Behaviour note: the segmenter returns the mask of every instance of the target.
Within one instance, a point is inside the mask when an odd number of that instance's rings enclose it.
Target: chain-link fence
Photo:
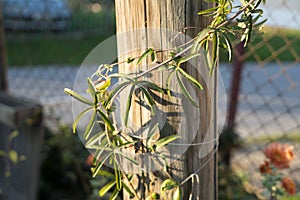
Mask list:
[[[276,1],[268,1],[264,8],[268,20],[265,26],[265,35],[257,36],[240,58],[243,62],[237,112],[235,123],[236,131],[241,138],[244,146],[235,152],[231,165],[246,174],[253,185],[260,186],[261,177],[258,171],[259,164],[264,162],[263,150],[267,144],[273,141],[283,141],[293,145],[296,158],[300,156],[299,146],[300,140],[300,30],[300,21],[297,15],[300,10],[300,3],[296,0],[280,0]],[[13,42],[8,43],[8,53],[14,50],[13,45],[17,48],[33,44],[24,42],[27,38],[20,37],[16,38],[14,34],[21,32],[37,34],[51,33],[51,37],[56,34],[63,35],[59,38],[62,42],[69,38],[69,33],[106,32],[113,33],[115,29],[112,5],[110,1],[85,1],[73,0],[65,1],[45,0],[45,7],[57,3],[58,7],[48,8],[49,12],[53,9],[58,11],[60,6],[66,10],[64,17],[44,16],[29,16],[35,12],[30,10],[42,10],[47,8],[37,8],[33,0],[18,1],[8,0],[2,0],[8,7],[3,6],[8,39]],[[10,92],[16,95],[37,99],[44,105],[47,118],[59,117],[64,122],[69,123],[73,120],[70,112],[71,108],[70,99],[63,92],[63,87],[72,87],[80,62],[71,60],[69,65],[61,65],[59,55],[55,54],[54,63],[32,67],[9,66],[8,75]],[[220,70],[229,95],[231,78],[235,69],[231,64],[220,64]],[[13,9],[8,6],[12,2],[19,6],[24,4],[32,6],[17,19],[12,15],[10,11],[5,14],[5,9]],[[298,187],[300,184],[300,176],[299,159],[295,159],[290,170],[284,172],[295,178]],[[98,39],[91,42],[86,54],[101,41]],[[77,48],[84,48],[85,41],[76,46],[66,50],[73,52]],[[39,19],[47,18],[49,24],[43,24]],[[43,54],[49,53],[52,49],[46,49]],[[28,61],[27,55],[26,65],[36,61]],[[17,23],[11,20],[20,20],[24,22]],[[78,36],[72,36],[76,41]],[[80,74],[84,77],[90,74]],[[11,63],[15,62],[12,57]]]
[[[268,1],[264,8],[265,14],[268,20],[265,26],[265,35],[256,37],[239,59],[242,61],[240,89],[239,94],[235,124],[236,132],[241,138],[243,143],[241,148],[235,152],[232,162],[232,166],[247,176],[252,186],[257,186],[251,189],[255,192],[261,192],[261,182],[262,178],[259,172],[259,167],[264,161],[264,150],[269,143],[276,141],[293,145],[296,159],[292,162],[290,169],[286,169],[284,173],[295,180],[296,184],[299,189],[300,181],[299,177],[300,169],[299,157],[300,155],[299,141],[300,131],[300,53],[300,21],[296,14],[300,11],[300,5],[298,1],[292,1],[282,0],[280,1]],[[224,69],[223,74],[232,78],[235,73]],[[225,66],[235,71],[237,67]],[[229,90],[231,87],[227,84]],[[232,92],[228,91],[228,95]]]

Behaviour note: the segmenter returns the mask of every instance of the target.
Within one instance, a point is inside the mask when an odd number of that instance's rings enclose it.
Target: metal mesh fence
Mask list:
[[[300,135],[300,29],[300,21],[297,15],[300,10],[300,2],[293,0],[268,1],[264,9],[268,20],[266,26],[266,34],[257,38],[250,44],[245,53],[240,59],[244,61],[238,103],[238,111],[235,122],[237,131],[243,142],[243,147],[235,152],[231,165],[246,174],[253,185],[260,186],[261,177],[258,171],[259,164],[263,162],[263,148],[272,141],[283,141],[293,145],[296,158],[292,165],[290,170],[284,172],[295,178],[296,184],[300,185],[299,151]],[[70,112],[71,108],[71,99],[62,92],[64,87],[72,87],[79,65],[57,65],[53,62],[53,66],[17,67],[10,66],[8,75],[10,90],[13,94],[39,100],[45,108],[47,118],[61,118],[62,123],[71,123],[73,119]],[[57,34],[75,32],[114,32],[114,19],[111,1],[83,1],[69,0],[64,3],[69,13],[59,25],[40,26],[41,21],[34,19],[32,25],[24,29],[20,26],[32,17],[21,16],[21,25],[10,25],[14,17],[4,13],[8,36],[17,32],[49,32]],[[230,64],[221,64],[220,69],[228,94],[233,68]],[[7,1],[7,2],[36,2],[32,0],[24,1]],[[56,19],[48,22],[56,21]],[[98,40],[94,45],[98,44]]]
[[[232,162],[232,166],[236,168],[246,175],[253,187],[253,191],[257,192],[261,192],[261,176],[258,169],[259,165],[263,163],[265,157],[263,152],[266,146],[272,142],[276,141],[293,145],[296,159],[293,161],[290,169],[286,169],[283,173],[294,179],[298,188],[300,184],[299,173],[300,173],[299,162],[300,150],[299,146],[300,126],[300,53],[299,45],[300,37],[300,22],[296,15],[300,9],[300,2],[283,0],[281,1],[268,1],[264,9],[265,14],[268,19],[265,30],[266,34],[250,43],[244,55],[240,58],[243,62],[241,81],[238,103],[238,111],[235,123],[236,127],[236,131],[242,139],[243,147],[235,152]],[[225,70],[225,74],[227,73],[234,74]]]

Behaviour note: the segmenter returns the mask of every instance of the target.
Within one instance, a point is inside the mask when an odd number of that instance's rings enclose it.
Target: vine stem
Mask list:
[[[190,45],[183,50],[178,53],[173,57],[168,58],[168,59],[157,65],[151,68],[144,72],[143,72],[136,77],[137,79],[140,78],[148,73],[153,71],[166,64],[172,61],[174,58],[175,57],[177,57],[181,55],[190,49],[191,49],[192,45]],[[248,3],[241,8],[240,9],[240,10],[228,19],[222,23],[220,24],[216,27],[214,28],[217,29],[223,27],[229,24],[243,12],[252,4],[256,1],[254,0],[250,0]],[[201,38],[201,41],[209,36],[209,34],[213,31],[209,31],[208,33]],[[195,38],[192,39],[192,40],[193,41]]]
[[[247,4],[240,8],[238,12],[235,13],[235,14],[225,21],[217,26],[216,29],[220,28],[229,24],[243,12],[253,3],[256,1],[254,0],[250,0]]]
[[[136,79],[140,78],[150,72],[155,70],[171,61],[175,58],[174,57],[177,57],[181,55],[187,51],[193,46],[191,45],[187,47],[183,50],[178,53],[173,57],[168,58],[168,59],[157,65],[144,72],[143,72],[134,78],[136,78]]]
[[[125,177],[131,188],[132,189],[135,196],[135,198],[136,196],[139,200],[140,198],[135,189],[133,185],[127,176],[127,174],[126,174],[124,169],[123,169],[122,165],[119,165],[121,164],[117,161],[118,164],[120,168],[121,172],[123,176],[124,177]]]

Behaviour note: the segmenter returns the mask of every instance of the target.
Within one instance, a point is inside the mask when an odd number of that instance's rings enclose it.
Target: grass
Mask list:
[[[7,33],[7,46],[8,62],[10,66],[23,66],[46,65],[80,65],[89,52],[102,41],[115,33],[114,12],[111,10],[104,10],[98,13],[78,11],[74,11],[68,28],[65,33],[61,32],[51,33],[47,32],[35,33],[21,33],[11,32]]]
[[[251,136],[247,137],[247,140],[245,140],[245,144],[243,145],[247,146],[260,145],[260,144],[263,145],[271,141],[286,142],[291,142],[295,143],[300,144],[300,136],[299,132],[294,132],[296,133],[291,133],[287,135],[283,135],[278,133],[279,134],[274,134],[269,136],[265,134],[262,135],[258,137]]]
[[[102,41],[108,37],[108,35],[90,35],[86,36],[80,37],[79,38],[72,36],[68,37],[64,36],[58,38],[54,37],[41,38],[33,39],[20,39],[16,41],[7,41],[8,62],[10,66],[39,65],[47,65],[56,64],[61,65],[65,64],[72,65],[79,65],[84,59],[91,50]]]
[[[275,28],[267,27],[264,34],[255,34],[252,36],[252,40],[247,47],[246,52],[244,56],[244,60],[250,61],[269,62],[273,62],[279,60],[283,62],[295,62],[295,61],[299,62],[300,56],[300,30],[292,30]],[[221,58],[221,62],[227,62],[227,55],[224,50],[220,51]]]
[[[262,61],[273,61],[277,59],[281,61],[285,61],[290,62],[295,61],[299,61],[300,55],[300,30],[275,29],[267,28],[264,34],[258,35],[249,46],[248,51],[248,57],[245,58],[251,60],[256,60],[258,59]],[[255,53],[255,55],[252,54]]]
[[[38,37],[26,36],[19,34],[17,34],[12,37],[8,37],[7,46],[9,65],[13,66],[36,65],[49,65],[56,64],[79,65],[90,51],[99,43],[114,33],[114,28],[111,27],[101,31],[103,32],[100,34],[85,34],[85,36],[79,37],[69,36],[70,33],[65,34],[59,33],[60,37],[52,34],[48,37],[49,34],[42,34]],[[257,36],[249,46],[245,58],[248,61],[265,61],[270,62],[278,60],[283,62],[288,61],[299,61],[300,53],[300,31],[294,30],[288,30],[280,29],[276,31],[270,28],[266,28],[266,34]],[[97,26],[101,26],[101,21],[110,20],[114,18],[112,14],[97,14],[77,13],[72,19],[72,26],[71,30],[79,30],[81,26],[82,31],[83,30],[89,31],[91,27]],[[221,61],[226,62],[226,54],[221,51]],[[251,54],[255,51],[255,55]]]

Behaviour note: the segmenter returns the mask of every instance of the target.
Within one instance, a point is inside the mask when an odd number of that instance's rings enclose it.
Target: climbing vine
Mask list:
[[[204,54],[205,61],[211,75],[214,73],[219,57],[219,48],[225,49],[228,54],[228,60],[230,61],[232,57],[232,40],[238,38],[246,45],[250,40],[253,29],[262,25],[266,20],[259,21],[263,12],[259,7],[260,3],[265,3],[265,0],[240,0],[241,6],[233,6],[233,0],[207,0],[208,2],[215,3],[215,7],[199,12],[198,15],[208,16],[212,18],[210,25],[198,33],[191,41],[187,42],[184,48],[178,47],[167,51],[171,52],[168,58],[160,62],[157,61],[157,55],[161,50],[149,48],[138,57],[134,58],[128,58],[118,63],[110,64],[101,64],[98,69],[92,76],[87,78],[87,92],[91,98],[87,98],[67,88],[63,91],[77,100],[87,105],[87,108],[80,113],[73,122],[73,132],[76,133],[78,122],[86,115],[90,116],[83,135],[87,148],[95,150],[92,170],[93,176],[104,176],[111,180],[107,185],[100,189],[99,194],[101,196],[105,195],[109,190],[114,189],[110,199],[116,199],[121,190],[128,192],[129,196],[139,198],[131,182],[133,174],[125,171],[121,161],[125,159],[133,165],[138,165],[137,161],[129,156],[126,151],[152,155],[161,161],[165,161],[167,156],[165,149],[166,146],[180,137],[176,134],[165,136],[159,135],[158,125],[154,124],[150,129],[146,139],[134,133],[128,124],[129,115],[133,101],[135,95],[149,111],[152,118],[157,112],[157,100],[153,97],[153,93],[159,93],[163,95],[168,95],[168,98],[175,98],[170,87],[172,81],[176,81],[179,87],[181,92],[189,101],[193,106],[198,106],[196,101],[185,86],[184,81],[188,81],[192,85],[199,90],[203,90],[203,86],[195,77],[188,73],[183,69],[183,65],[191,60]],[[162,182],[160,194],[152,193],[148,199],[163,199],[166,191],[173,190],[173,200],[182,199],[181,186],[191,179],[194,182],[198,182],[198,175],[192,174],[181,182],[174,181],[169,171],[167,162],[160,162],[166,175],[166,179]],[[145,59],[150,59],[154,66],[145,71],[136,73],[134,77],[129,74],[124,74],[112,71],[113,67],[121,63],[133,64],[139,66]],[[126,88],[129,92],[126,99],[125,109],[123,118],[125,127],[119,126],[116,117],[117,100],[118,96]],[[168,77],[162,87],[150,81],[142,79],[143,77],[159,70],[168,72]],[[113,78],[123,79],[117,86],[111,88],[111,82]],[[113,172],[104,171],[103,166],[107,164],[113,167]],[[190,194],[189,199],[193,198]],[[100,128],[100,131],[94,132]]]

